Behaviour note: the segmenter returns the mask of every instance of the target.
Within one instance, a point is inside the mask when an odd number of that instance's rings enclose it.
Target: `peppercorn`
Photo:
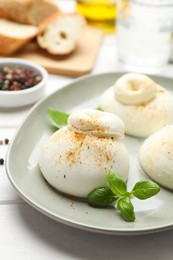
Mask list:
[[[2,144],[8,145],[9,143],[9,139],[7,138],[3,139],[5,140],[0,140],[0,145],[4,145]]]
[[[16,66],[14,67],[9,67],[5,66],[0,68],[0,90],[7,91],[15,91],[27,89],[32,87],[36,85],[40,82],[42,78],[40,74],[34,70],[32,69],[24,68]]]
[[[4,159],[0,158],[0,165],[4,165]]]
[[[9,139],[5,138],[4,141],[5,145],[8,145],[9,141]]]

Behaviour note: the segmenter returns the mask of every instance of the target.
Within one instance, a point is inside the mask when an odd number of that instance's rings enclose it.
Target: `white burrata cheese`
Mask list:
[[[168,188],[173,189],[173,125],[168,125],[152,135],[146,139],[140,149],[139,156],[139,161],[141,165],[141,166],[147,175],[160,184]]]
[[[173,123],[173,95],[169,91],[157,84],[148,77],[142,74],[128,73],[121,77],[115,84],[115,85],[107,89],[101,96],[99,102],[99,106],[105,111],[113,113],[120,117],[123,121],[125,125],[125,133],[131,135],[139,137],[147,137],[160,129],[165,126]]]
[[[124,122],[116,116],[112,114],[92,109],[82,109],[71,114],[68,119],[68,125],[57,131],[46,141],[41,150],[39,162],[41,171],[48,183],[58,190],[67,194],[80,197],[86,197],[94,189],[100,187],[107,186],[107,180],[106,176],[109,170],[113,170],[121,174],[124,180],[127,180],[129,169],[129,156],[124,144],[119,141],[124,135]]]

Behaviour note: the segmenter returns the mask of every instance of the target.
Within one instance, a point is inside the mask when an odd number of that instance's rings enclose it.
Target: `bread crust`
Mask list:
[[[20,49],[27,43],[32,40],[36,36],[38,32],[38,28],[36,26],[30,25],[25,25],[7,20],[5,19],[0,19],[0,54],[3,55],[8,55],[12,54]]]
[[[25,44],[31,40],[32,40],[33,37],[28,37],[27,39],[25,38],[21,39],[13,37],[5,36],[7,35],[0,34],[0,54],[4,55],[8,55],[12,54],[22,48]]]
[[[55,13],[56,13],[60,12],[58,7],[53,1],[49,0],[1,0],[0,3],[0,18],[3,18],[15,21],[20,23],[27,24],[37,25],[42,22],[45,18]]]

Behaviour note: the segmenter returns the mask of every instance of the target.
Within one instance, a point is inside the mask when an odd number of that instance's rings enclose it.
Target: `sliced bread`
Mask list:
[[[25,25],[7,20],[5,19],[0,19],[0,54],[3,55],[7,55],[11,54],[15,52],[21,48],[28,42],[32,40],[37,35],[38,31],[38,27],[31,25]]]
[[[41,22],[47,17],[55,13],[59,13],[59,9],[55,2],[50,0],[0,0],[0,18],[3,18],[12,20],[20,23],[27,24],[37,25]]]
[[[40,26],[40,33],[37,37],[37,41],[40,47],[47,50],[50,54],[57,55],[65,55],[70,53],[75,50],[76,47],[81,36],[81,34],[84,30],[86,23],[85,19],[81,15],[77,14],[60,14],[62,15],[57,15],[52,18],[47,20],[46,22],[44,21]]]

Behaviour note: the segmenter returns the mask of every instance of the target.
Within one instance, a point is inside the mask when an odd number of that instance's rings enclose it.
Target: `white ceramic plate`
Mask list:
[[[46,138],[52,134],[54,130],[48,118],[47,109],[50,107],[69,113],[81,107],[91,107],[96,108],[98,105],[98,99],[102,92],[114,83],[123,73],[109,73],[91,76],[87,76],[80,78],[49,96],[35,105],[19,129],[14,139],[10,144],[6,159],[6,167],[8,176],[12,184],[23,199],[31,205],[46,215],[62,223],[78,228],[90,231],[108,234],[119,234],[126,235],[151,233],[173,228],[173,209],[172,205],[173,199],[173,192],[162,188],[158,195],[145,201],[134,199],[133,202],[136,214],[136,219],[134,223],[125,222],[115,209],[99,209],[90,207],[86,202],[67,197],[59,193],[48,185],[42,176],[38,166],[38,160],[40,145]],[[130,188],[136,181],[147,178],[138,163],[138,150],[144,140],[126,136],[124,142],[129,150],[131,163],[129,183]],[[167,78],[156,76],[151,76],[156,82],[172,91],[173,85],[173,80]]]

